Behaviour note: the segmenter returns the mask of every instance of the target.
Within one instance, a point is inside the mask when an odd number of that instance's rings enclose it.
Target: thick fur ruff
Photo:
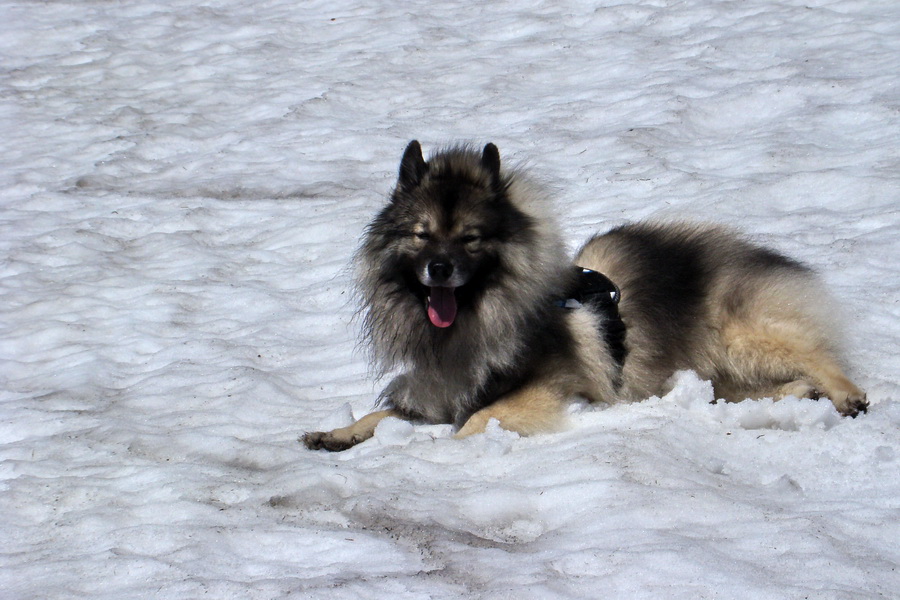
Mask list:
[[[357,258],[359,289],[365,308],[364,333],[371,346],[373,360],[381,372],[401,368],[408,375],[388,388],[382,399],[411,415],[435,422],[458,422],[482,406],[493,375],[517,371],[529,344],[530,325],[554,319],[552,301],[565,286],[570,272],[559,267],[569,262],[554,221],[544,214],[536,194],[516,172],[500,173],[485,164],[479,152],[467,147],[452,147],[434,155],[421,175],[401,178],[391,200],[370,225]],[[417,272],[429,256],[458,256],[471,279],[457,288],[459,315],[451,327],[444,329],[430,325],[425,317],[425,287],[417,279]]]
[[[418,141],[408,145],[391,199],[370,224],[356,259],[359,294],[363,308],[363,332],[378,372],[402,371],[381,394],[383,409],[344,429],[306,434],[304,441],[310,448],[343,449],[370,437],[379,421],[389,416],[460,425],[459,437],[482,431],[492,417],[504,427],[526,434],[555,428],[567,400],[574,395],[609,403],[664,394],[673,373],[687,368],[712,381],[719,397],[730,400],[791,395],[830,398],[840,412],[853,416],[866,409],[865,395],[842,373],[834,333],[828,325],[829,305],[819,280],[809,268],[770,250],[755,245],[727,228],[708,224],[647,223],[622,226],[587,242],[574,263],[607,275],[621,290],[620,314],[625,326],[625,360],[619,365],[604,341],[605,315],[587,305],[567,309],[559,306],[576,278],[555,223],[541,203],[542,198],[519,172],[501,169],[499,153],[491,143],[480,152],[465,146],[442,149],[425,162]]]

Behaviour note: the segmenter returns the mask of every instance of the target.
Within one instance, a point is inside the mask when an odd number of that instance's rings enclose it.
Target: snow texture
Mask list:
[[[884,0],[654,0],[462,1],[98,0],[45,2],[1,0],[0,13],[0,595],[3,599],[370,598],[876,599],[900,597],[900,5]],[[387,419],[372,440],[341,454],[306,451],[296,439],[303,431],[340,425],[367,412],[379,388],[357,348],[349,263],[365,224],[385,202],[405,143],[416,137],[428,150],[450,141],[496,142],[504,161],[529,167],[555,203],[572,250],[595,231],[650,216],[700,218],[733,225],[818,269],[838,299],[851,373],[873,402],[868,415],[842,420],[828,403],[794,399],[714,405],[710,385],[682,372],[671,395],[609,408],[574,405],[566,431],[525,439],[492,426],[486,434],[454,442],[450,426],[418,426]]]

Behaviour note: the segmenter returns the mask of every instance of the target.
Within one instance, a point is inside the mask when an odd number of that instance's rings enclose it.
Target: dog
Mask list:
[[[866,395],[843,374],[824,286],[810,268],[772,250],[755,245],[725,226],[695,223],[637,223],[617,227],[586,242],[573,262],[567,257],[560,233],[539,191],[520,171],[502,168],[498,148],[489,143],[480,152],[466,145],[440,150],[425,161],[419,142],[411,141],[402,156],[398,180],[389,202],[368,226],[356,258],[358,290],[362,305],[362,331],[379,374],[400,370],[379,397],[380,409],[345,428],[304,434],[302,440],[309,449],[343,450],[372,437],[377,424],[387,416],[430,423],[454,423],[459,438],[482,432],[492,418],[503,428],[527,435],[558,428],[568,401],[577,395],[593,402],[633,401],[667,393],[674,372],[689,369],[713,383],[716,397],[731,401],[767,397],[828,397],[842,415],[854,416],[867,410]]]

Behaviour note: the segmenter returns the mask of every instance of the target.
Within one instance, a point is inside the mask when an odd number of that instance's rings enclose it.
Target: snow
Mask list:
[[[600,598],[897,598],[900,588],[900,154],[900,4],[875,0],[619,1],[377,2],[124,0],[41,3],[9,0],[0,4],[0,295],[0,598]],[[731,224],[819,269],[839,302],[852,378],[868,391],[872,409],[857,419],[841,419],[827,403],[795,399],[714,405],[710,385],[685,372],[669,396],[609,408],[573,405],[565,431],[525,439],[499,429],[457,442],[450,428],[383,421],[373,439],[344,453],[309,452],[296,439],[304,431],[344,424],[368,411],[379,388],[357,348],[349,262],[365,225],[385,200],[405,144],[415,137],[428,149],[450,141],[495,142],[505,162],[526,165],[549,192],[573,250],[591,233],[643,217],[700,218]]]

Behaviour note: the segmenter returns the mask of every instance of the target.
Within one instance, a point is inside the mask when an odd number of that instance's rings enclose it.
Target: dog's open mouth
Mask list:
[[[450,287],[430,287],[428,296],[426,300],[427,313],[430,321],[435,327],[445,328],[450,326],[454,322],[457,312],[457,303],[454,292],[456,288]]]

